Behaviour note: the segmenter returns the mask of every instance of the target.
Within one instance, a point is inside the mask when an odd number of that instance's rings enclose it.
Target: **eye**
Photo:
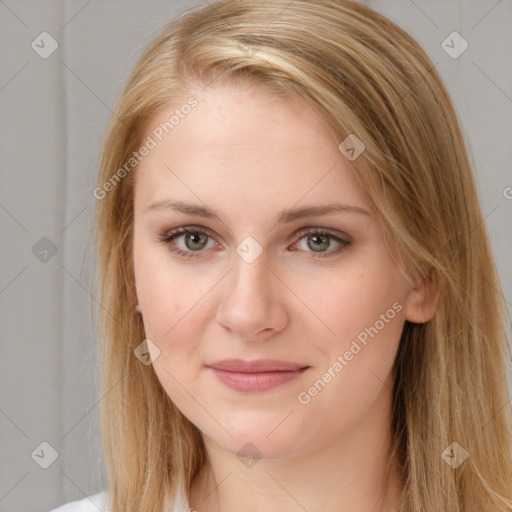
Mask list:
[[[200,252],[205,248],[212,248],[207,246],[208,237],[213,240],[208,233],[201,228],[192,226],[185,226],[173,230],[158,238],[159,241],[169,246],[170,250],[178,255],[189,259],[195,257],[194,252]],[[184,247],[176,247],[176,240],[183,238]],[[212,246],[216,246],[215,242]]]
[[[165,233],[157,238],[158,241],[163,243],[169,247],[171,251],[187,259],[198,257],[195,253],[206,252],[202,249],[210,249],[218,245],[210,234],[202,228],[191,226],[184,226]],[[299,237],[297,242],[293,245],[297,246],[303,240],[305,240],[300,250],[312,253],[312,258],[319,258],[328,257],[338,253],[345,248],[353,244],[346,235],[339,236],[332,231],[322,228],[307,228],[296,234],[295,237]],[[335,248],[330,250],[326,250],[332,245],[333,241],[337,244]],[[177,241],[183,237],[181,248]],[[209,246],[208,239],[212,242]]]
[[[302,246],[306,252],[311,252],[307,250],[312,248],[313,258],[322,258],[331,256],[338,253],[352,244],[346,235],[342,236],[339,236],[331,231],[323,228],[309,228],[298,233],[297,236],[300,237],[298,243],[305,239],[305,243]],[[338,245],[333,249],[327,251],[323,250],[329,248],[332,244],[332,240]]]

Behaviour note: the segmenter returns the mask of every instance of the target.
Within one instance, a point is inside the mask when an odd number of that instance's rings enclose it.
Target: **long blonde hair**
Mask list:
[[[222,0],[185,13],[165,26],[141,55],[117,103],[106,133],[97,183],[94,240],[98,257],[97,290],[101,297],[100,322],[100,420],[112,512],[154,512],[162,509],[164,495],[175,492],[181,481],[188,492],[192,480],[206,460],[200,431],[177,409],[162,388],[151,365],[145,366],[133,353],[145,337],[141,316],[135,313],[132,248],[134,176],[138,169],[125,166],[148,134],[148,119],[197,88],[213,85],[220,80],[245,80],[303,100],[321,115],[340,144],[351,133],[363,142],[366,150],[354,162],[358,179],[378,211],[390,247],[404,271],[435,287],[441,293],[434,319],[424,324],[405,323],[394,367],[392,427],[394,443],[393,459],[403,470],[405,481],[401,512],[475,512],[512,510],[511,418],[506,375],[510,355],[504,324],[507,314],[479,203],[463,134],[448,94],[430,59],[411,36],[392,22],[366,6],[347,0]],[[446,460],[456,452],[470,455],[458,468]]]

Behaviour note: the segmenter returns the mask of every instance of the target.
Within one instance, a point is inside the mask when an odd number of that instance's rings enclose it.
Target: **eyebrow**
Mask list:
[[[299,219],[310,217],[317,217],[337,212],[359,214],[370,216],[368,211],[358,206],[338,203],[329,203],[329,204],[317,206],[309,206],[284,210],[278,213],[273,220],[275,224],[289,223]],[[162,200],[151,203],[145,208],[143,214],[150,211],[170,209],[180,213],[216,220],[223,222],[220,212],[205,206],[187,203],[180,201]]]

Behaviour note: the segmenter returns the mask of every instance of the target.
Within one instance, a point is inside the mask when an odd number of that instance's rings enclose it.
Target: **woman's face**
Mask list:
[[[417,294],[393,262],[367,196],[355,179],[353,166],[340,150],[324,124],[302,102],[280,98],[263,89],[218,86],[192,92],[198,104],[159,140],[149,131],[156,144],[138,166],[135,192],[134,261],[136,289],[156,375],[173,402],[208,438],[231,452],[271,458],[310,452],[356,427],[380,403],[390,400],[391,370],[405,319],[423,321]],[[178,104],[154,118],[148,129],[152,130],[170,118]],[[191,233],[177,232],[171,241],[171,231],[190,227]]]

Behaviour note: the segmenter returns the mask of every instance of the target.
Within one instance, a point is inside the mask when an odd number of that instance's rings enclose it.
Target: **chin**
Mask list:
[[[250,415],[238,421],[233,420],[225,427],[229,434],[222,428],[215,428],[213,432],[209,429],[202,432],[212,440],[226,450],[240,457],[248,457],[252,459],[275,459],[286,458],[293,454],[297,455],[297,451],[304,441],[304,432],[294,428],[291,417],[284,419],[286,415],[281,414],[269,416],[266,420]]]

